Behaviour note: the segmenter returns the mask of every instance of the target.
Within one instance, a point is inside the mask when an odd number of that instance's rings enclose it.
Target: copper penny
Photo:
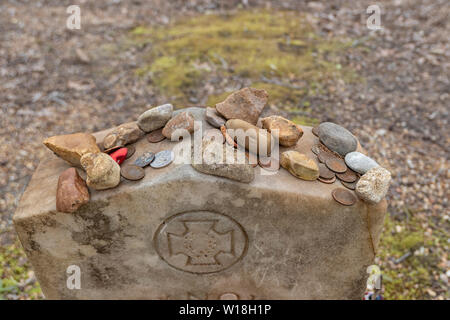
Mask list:
[[[337,173],[343,173],[347,171],[347,167],[344,161],[339,159],[332,158],[328,158],[325,162],[326,166],[331,170]]]
[[[322,151],[320,151],[318,155],[317,153],[318,160],[322,163],[327,163],[325,162],[329,159],[334,159],[333,155],[330,154],[326,152]]]
[[[144,169],[138,166],[134,165],[126,165],[121,167],[121,176],[126,179],[129,180],[134,181],[142,179],[145,175],[145,173]]]
[[[319,163],[319,176],[324,179],[328,180],[329,179],[335,178],[335,173],[328,169],[325,164],[321,163]]]
[[[147,140],[151,143],[157,143],[163,141],[165,138],[161,131],[164,129],[160,128],[162,129],[158,129],[151,132],[147,135]]]
[[[350,206],[356,203],[356,198],[353,194],[353,193],[343,188],[337,188],[332,191],[332,195],[334,199],[334,200],[341,204],[346,206]]]
[[[313,127],[312,130],[312,134],[316,136],[317,138],[318,136],[318,127],[316,126],[317,127]]]
[[[342,181],[349,183],[355,182],[356,181],[358,177],[356,173],[350,169],[349,169],[343,173],[338,173],[336,174],[337,178],[338,178]]]
[[[319,176],[318,180],[323,183],[330,184],[334,183],[336,181],[336,177],[334,175],[333,178],[329,179],[325,179]]]
[[[131,146],[127,146],[127,151],[128,149],[126,159],[129,159],[134,154],[136,150],[134,146],[130,145]]]
[[[357,182],[357,181],[350,183],[346,182],[341,180],[341,184],[345,187],[351,190],[355,190]]]

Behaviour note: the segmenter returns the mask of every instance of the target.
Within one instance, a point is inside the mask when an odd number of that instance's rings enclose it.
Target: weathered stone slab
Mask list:
[[[273,175],[263,175],[259,167],[255,168],[255,179],[248,184],[198,172],[189,164],[173,163],[162,169],[145,168],[145,178],[138,181],[122,181],[117,188],[101,191],[91,190],[91,201],[72,214],[64,214],[56,212],[55,193],[59,174],[69,166],[49,151],[31,180],[14,217],[15,227],[47,299],[217,299],[223,296],[235,295],[242,299],[362,299],[367,277],[366,268],[373,263],[374,251],[378,243],[386,208],[385,200],[374,206],[359,199],[353,206],[345,207],[333,200],[331,193],[341,183],[324,184],[318,181],[304,181],[296,178],[283,168]],[[136,153],[123,164],[133,163],[138,156],[146,151],[156,152],[174,147],[178,142],[165,141],[150,144],[145,138],[135,143]],[[294,149],[313,158],[311,148],[318,140],[311,132],[311,127],[302,127],[304,134],[301,141],[293,148],[281,148],[280,152]],[[81,290],[67,289],[67,268],[72,265],[79,266],[81,273]],[[204,119],[204,110],[192,107],[190,111],[196,119]],[[101,141],[106,132],[96,134],[97,141]],[[202,129],[212,129],[205,122]]]

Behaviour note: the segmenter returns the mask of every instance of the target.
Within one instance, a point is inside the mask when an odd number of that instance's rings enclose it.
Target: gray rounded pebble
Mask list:
[[[347,153],[355,151],[357,148],[357,139],[346,129],[336,124],[329,122],[324,122],[319,125],[318,130],[318,135],[321,142],[331,150],[341,155],[341,156],[345,156]]]
[[[376,161],[369,157],[359,152],[354,151],[356,152],[351,152],[346,155],[345,158],[345,162],[352,170],[357,172],[361,174],[364,174],[371,169],[375,167],[378,167],[379,165]]]
[[[158,129],[164,127],[167,122],[171,119],[173,111],[173,106],[170,104],[165,104],[153,108],[148,110],[139,116],[137,123],[140,129],[147,133]]]

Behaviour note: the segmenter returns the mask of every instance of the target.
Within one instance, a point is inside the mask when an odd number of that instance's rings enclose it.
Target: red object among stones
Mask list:
[[[119,165],[123,163],[123,162],[126,158],[128,151],[128,149],[126,148],[121,148],[111,153],[110,155]]]

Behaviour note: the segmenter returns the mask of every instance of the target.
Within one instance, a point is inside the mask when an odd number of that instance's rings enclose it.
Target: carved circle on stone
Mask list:
[[[170,265],[179,270],[199,274],[212,273],[222,271],[230,267],[243,258],[247,251],[248,245],[248,238],[247,234],[241,225],[232,218],[218,213],[207,211],[193,211],[174,215],[165,220],[159,227],[154,236],[154,242],[155,248],[160,257]]]

